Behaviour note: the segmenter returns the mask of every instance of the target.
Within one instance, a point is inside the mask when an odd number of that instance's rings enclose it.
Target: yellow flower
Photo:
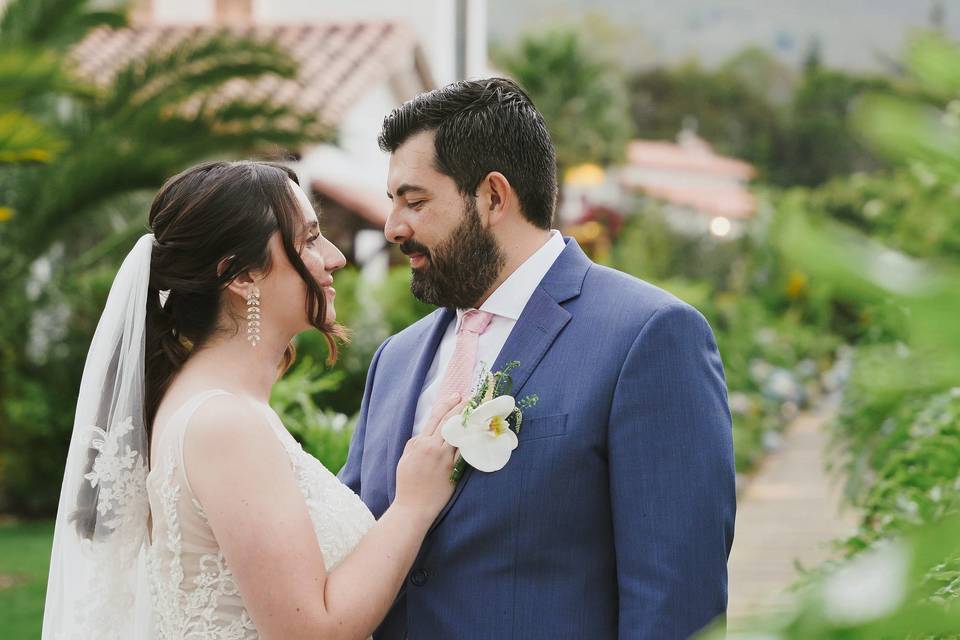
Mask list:
[[[494,436],[500,436],[509,428],[504,418],[498,415],[493,417],[488,425],[488,429],[492,432]]]
[[[796,300],[800,298],[806,293],[808,281],[806,275],[801,272],[795,270],[790,272],[786,287],[786,292],[789,298]]]
[[[0,222],[5,222],[10,220],[14,216],[14,212],[12,208],[4,207],[0,206]]]

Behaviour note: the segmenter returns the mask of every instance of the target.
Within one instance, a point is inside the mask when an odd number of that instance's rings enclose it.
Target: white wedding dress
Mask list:
[[[221,390],[210,390],[194,396],[172,415],[156,443],[156,464],[146,480],[152,520],[152,533],[147,555],[150,589],[153,602],[155,637],[165,640],[243,640],[258,638],[258,633],[244,605],[236,583],[205,516],[203,508],[194,495],[184,471],[183,456],[184,433],[194,412],[207,399],[227,393]],[[276,413],[263,406],[263,415],[287,452],[300,489],[303,494],[327,570],[331,570],[346,557],[375,522],[374,517],[358,497],[315,458],[307,453],[284,427]]]

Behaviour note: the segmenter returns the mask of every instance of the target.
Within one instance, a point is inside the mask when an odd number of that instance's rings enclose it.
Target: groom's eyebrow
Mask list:
[[[397,188],[396,193],[397,197],[402,197],[407,193],[413,191],[427,193],[427,189],[423,187],[415,185],[404,183]],[[387,194],[388,198],[392,200],[394,196],[388,190]]]

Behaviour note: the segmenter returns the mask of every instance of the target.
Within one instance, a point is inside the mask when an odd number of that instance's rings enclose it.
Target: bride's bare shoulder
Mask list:
[[[271,473],[290,465],[281,442],[273,431],[263,410],[255,400],[231,394],[221,394],[208,399],[199,406],[184,426],[183,447],[184,464],[192,482],[200,477],[218,477],[221,481],[238,473],[256,474]]]
[[[203,450],[209,447],[219,450],[230,447],[243,446],[268,440],[276,441],[265,413],[255,400],[232,394],[226,393],[210,397],[198,407],[188,421],[185,437],[185,448],[187,441]]]

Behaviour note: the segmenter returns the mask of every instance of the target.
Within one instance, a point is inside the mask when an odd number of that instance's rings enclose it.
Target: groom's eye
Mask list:
[[[423,205],[425,201],[423,200],[419,200],[421,201],[413,201],[408,203],[408,206],[413,209],[416,209]]]

